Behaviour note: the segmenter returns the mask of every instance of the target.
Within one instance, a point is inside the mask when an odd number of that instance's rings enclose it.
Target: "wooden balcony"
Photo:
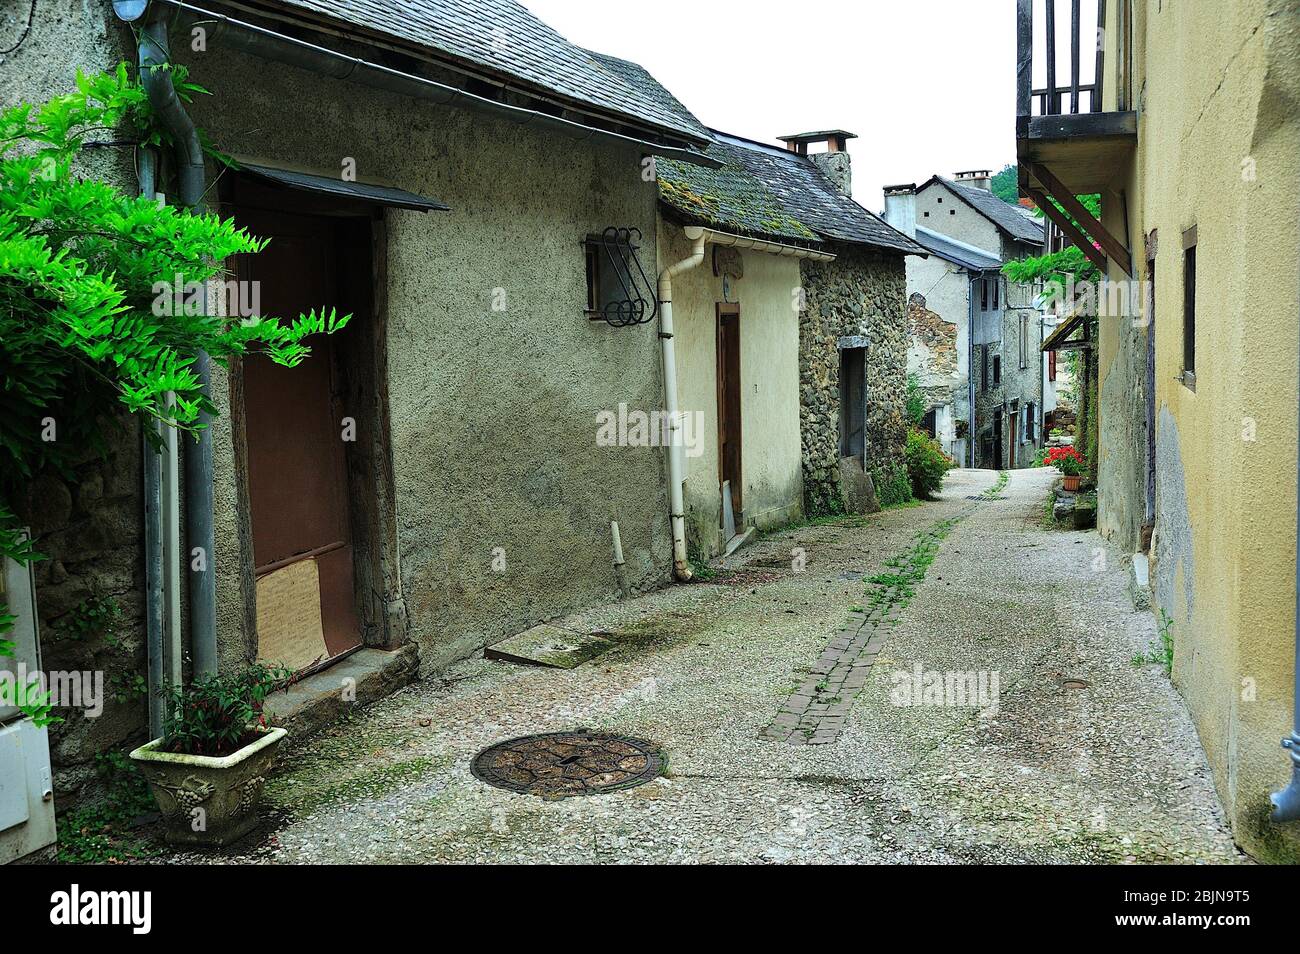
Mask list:
[[[1107,0],[1089,0],[1088,13],[1096,12],[1096,27],[1083,32],[1083,0],[1017,0],[1017,156],[1020,193],[1034,200],[1065,235],[1104,271],[1108,257],[1126,271],[1131,271],[1130,252],[1081,206],[1074,197],[1106,191],[1118,174],[1125,170],[1137,144],[1137,114],[1130,109],[1127,69],[1110,71],[1118,80],[1113,95],[1107,98],[1105,52],[1112,49],[1119,65],[1127,62],[1126,0],[1119,0],[1113,23],[1107,24]],[[1067,16],[1069,25],[1064,44],[1060,43]],[[1070,214],[1064,215],[1049,200],[1054,199]]]
[[[1023,186],[1026,175],[1033,181],[1031,164],[1047,167],[1076,195],[1101,191],[1137,146],[1137,114],[1128,108],[1126,82],[1117,84],[1113,110],[1105,109],[1105,46],[1122,56],[1126,53],[1119,36],[1103,44],[1103,39],[1117,31],[1106,32],[1107,0],[1090,0],[1097,13],[1096,27],[1083,30],[1083,0],[1017,0],[1017,152]],[[1059,41],[1066,16],[1070,19],[1065,51]],[[1035,22],[1042,24],[1039,37],[1035,36]]]

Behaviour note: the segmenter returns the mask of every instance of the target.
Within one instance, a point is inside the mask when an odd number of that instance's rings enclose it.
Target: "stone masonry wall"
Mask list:
[[[891,503],[895,494],[906,489],[906,362],[908,345],[905,302],[906,282],[903,255],[874,252],[857,246],[836,245],[837,259],[826,264],[804,260],[800,265],[806,303],[800,319],[800,381],[801,423],[806,511],[809,515],[842,511],[844,497],[839,468],[839,338],[858,335],[866,340],[866,432],[865,470],[872,476],[880,503]]]

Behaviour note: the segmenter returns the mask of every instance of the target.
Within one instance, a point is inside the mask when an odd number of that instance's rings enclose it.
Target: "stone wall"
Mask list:
[[[800,320],[800,388],[805,507],[809,515],[843,511],[845,504],[839,465],[839,338],[858,335],[866,340],[866,430],[865,471],[872,477],[880,503],[890,503],[905,485],[907,321],[905,304],[906,286],[904,257],[850,245],[835,245],[836,260],[826,263],[803,261],[800,266],[806,304]]]
[[[21,521],[29,527],[44,558],[33,565],[43,670],[48,672],[88,672],[102,677],[102,712],[95,714],[95,706],[54,709],[61,720],[48,729],[57,805],[62,810],[97,777],[95,756],[142,741],[148,700],[134,676],[145,674],[141,461],[142,447],[139,423],[123,415],[114,423],[108,410],[105,448],[78,447],[67,473],[43,472],[21,482],[11,500]],[[75,89],[75,71],[98,72],[135,59],[129,30],[115,20],[110,4],[57,0],[39,4],[29,33],[15,51],[0,59],[0,108],[20,101],[37,103]],[[112,182],[127,190],[135,190],[130,149],[94,149],[79,161],[76,174]],[[27,14],[26,3],[20,12],[15,4],[5,36],[16,40]],[[72,422],[57,422],[56,439],[71,439]]]
[[[952,403],[957,396],[959,367],[957,343],[958,329],[957,324],[945,320],[937,313],[928,309],[925,296],[917,292],[909,296],[907,308],[907,325],[910,345],[908,367],[909,373],[915,373],[928,408]]]

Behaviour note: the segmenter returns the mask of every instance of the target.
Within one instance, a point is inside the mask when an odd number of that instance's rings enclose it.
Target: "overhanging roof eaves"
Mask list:
[[[587,125],[547,113],[482,97],[463,89],[355,57],[181,0],[160,0],[180,11],[185,24],[204,23],[208,25],[208,43],[210,50],[216,43],[227,42],[241,52],[305,69],[322,70],[321,63],[330,63],[324,75],[447,105],[454,105],[498,115],[524,126],[543,126],[576,141],[592,140],[623,144],[636,148],[644,155],[664,155],[687,163],[713,168],[720,164],[696,149],[664,144]]]

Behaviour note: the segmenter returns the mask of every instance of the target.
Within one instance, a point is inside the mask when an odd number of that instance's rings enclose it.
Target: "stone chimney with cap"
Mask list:
[[[976,188],[991,192],[991,171],[987,169],[960,171],[954,174],[954,181],[964,186]]]
[[[855,134],[842,130],[825,130],[777,137],[784,142],[787,150],[806,156],[813,161],[842,194],[851,197],[851,166],[846,144],[848,139],[857,138]],[[826,143],[826,150],[813,153],[809,149],[809,144]]]
[[[883,217],[889,225],[910,237],[916,238],[916,196],[917,188],[915,183],[884,186],[885,209]]]

